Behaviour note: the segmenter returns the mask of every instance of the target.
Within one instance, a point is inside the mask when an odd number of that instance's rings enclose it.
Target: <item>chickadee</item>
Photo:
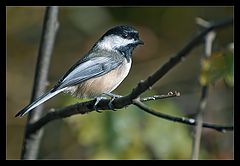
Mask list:
[[[69,93],[75,97],[84,98],[97,98],[95,107],[99,101],[98,97],[104,94],[108,94],[118,87],[128,74],[131,67],[132,59],[132,53],[134,49],[139,45],[145,43],[139,39],[139,34],[137,30],[130,26],[123,25],[121,26],[116,26],[109,30],[98,40],[87,54],[72,66],[50,91],[44,94],[28,105],[15,115],[15,117],[22,116],[33,109],[61,92]]]

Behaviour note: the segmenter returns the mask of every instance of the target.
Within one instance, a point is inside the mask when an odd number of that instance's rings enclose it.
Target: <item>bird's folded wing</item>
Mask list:
[[[73,69],[72,70],[72,71],[67,73],[69,74],[65,76],[66,77],[62,79],[54,89],[61,89],[65,87],[72,86],[76,85],[84,81],[88,80],[92,78],[98,77],[105,74],[109,72],[120,65],[123,62],[115,60],[110,57],[94,57],[96,58],[91,58],[91,59],[81,63]]]

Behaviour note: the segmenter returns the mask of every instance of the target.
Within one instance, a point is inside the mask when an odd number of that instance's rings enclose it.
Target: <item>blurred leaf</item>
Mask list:
[[[227,84],[232,87],[234,86],[234,76],[233,78],[234,72],[234,63],[233,52],[229,52],[231,51],[227,52],[224,54],[224,58],[226,65],[226,69],[225,73],[224,78]]]
[[[233,54],[229,53],[221,52],[214,52],[211,56],[210,58],[206,58],[202,59],[201,64],[201,65],[200,84],[202,85],[213,84],[220,79],[224,79],[227,83],[229,86],[233,86]]]

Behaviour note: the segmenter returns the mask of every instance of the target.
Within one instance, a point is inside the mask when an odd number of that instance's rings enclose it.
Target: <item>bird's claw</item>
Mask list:
[[[114,110],[112,111],[117,111],[117,110],[113,108],[113,104],[111,103],[114,101],[116,97],[112,97],[109,103],[108,104],[109,109]]]
[[[103,97],[101,96],[96,98],[96,102],[95,102],[93,107],[96,112],[101,113],[103,112],[99,111],[99,109],[97,107],[98,104],[102,99],[106,99],[106,97]]]
[[[114,110],[112,111],[117,111],[117,110],[113,108],[113,106],[112,102],[117,98],[122,97],[122,96],[111,93],[102,93],[104,94],[110,97],[111,97],[111,99],[109,103],[108,104],[109,109]],[[100,96],[96,98],[96,101],[93,107],[96,112],[101,113],[102,113],[97,107],[98,103],[103,99],[108,99],[106,97]]]
[[[109,109],[110,109],[114,111],[118,111],[117,110],[113,108],[113,104],[111,103],[117,98],[122,97],[122,96],[111,93],[103,93],[106,95],[110,96],[111,98],[110,102],[108,104]]]

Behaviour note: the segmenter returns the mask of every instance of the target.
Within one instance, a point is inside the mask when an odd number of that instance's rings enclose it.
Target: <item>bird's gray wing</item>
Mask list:
[[[97,77],[105,74],[109,72],[120,65],[122,62],[118,60],[116,60],[108,56],[104,57],[95,57],[81,63],[76,66],[74,67],[76,68],[70,69],[73,71],[68,72],[68,74],[64,76],[54,89],[54,90],[59,89],[61,89],[65,87],[77,85],[78,84],[89,79]]]

